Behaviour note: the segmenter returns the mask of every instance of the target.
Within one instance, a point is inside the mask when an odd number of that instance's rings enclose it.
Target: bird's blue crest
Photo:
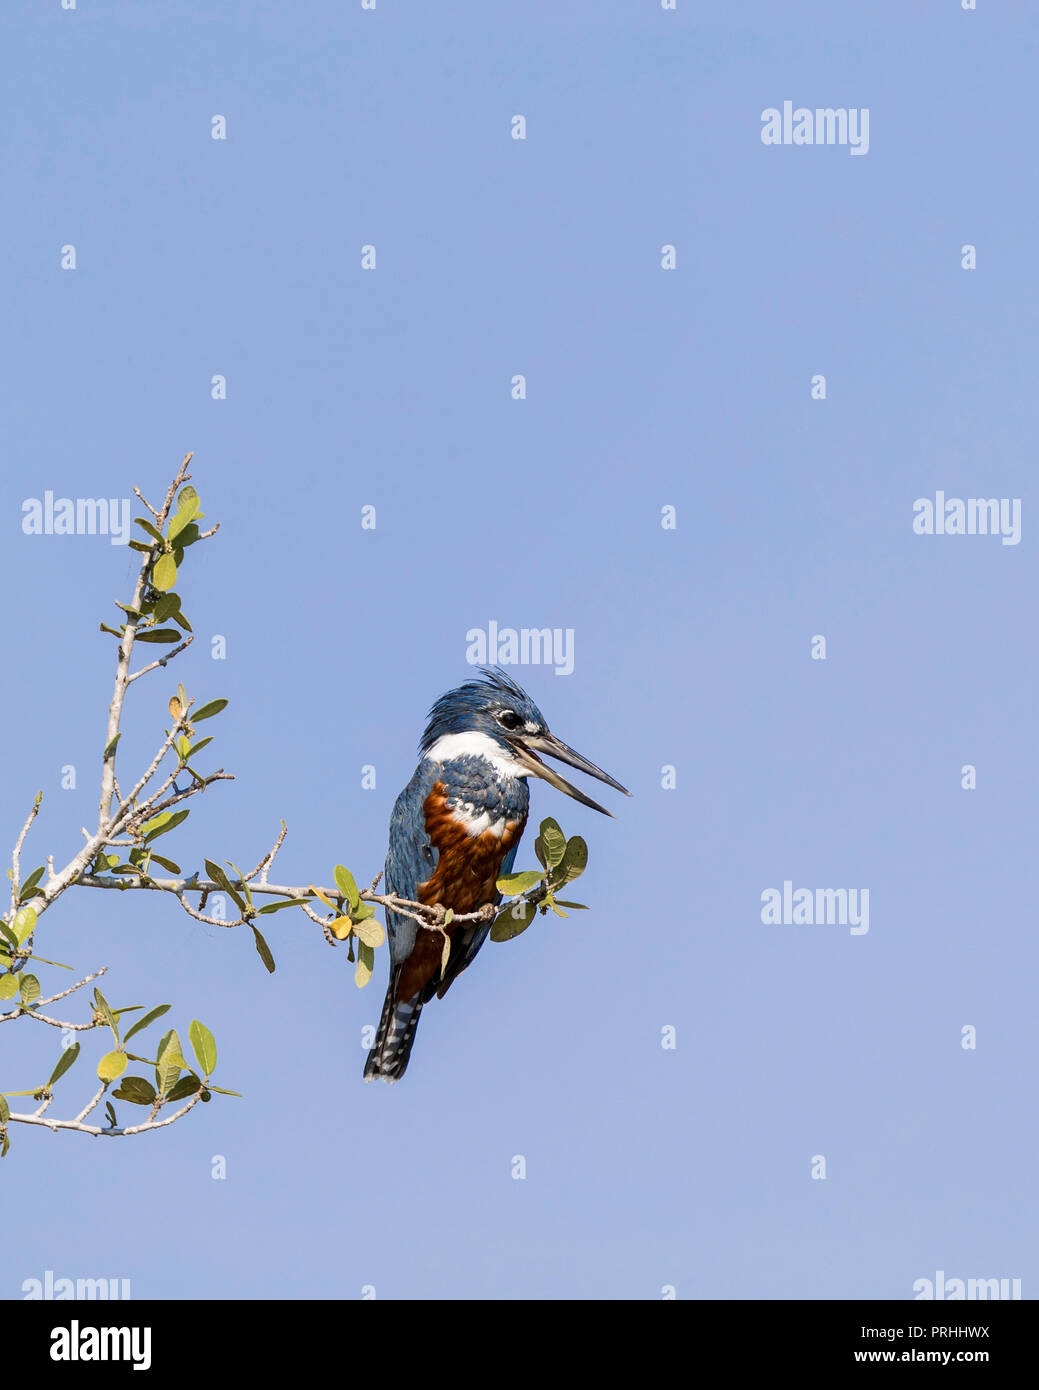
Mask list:
[[[523,721],[535,724],[541,729],[547,728],[544,716],[520,685],[499,667],[480,667],[483,679],[470,681],[440,696],[430,710],[428,722],[419,746],[420,754],[425,755],[440,737],[478,729],[505,744],[492,712],[504,708],[513,709]]]

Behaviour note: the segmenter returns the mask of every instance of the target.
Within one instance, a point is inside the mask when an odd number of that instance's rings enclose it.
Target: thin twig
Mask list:
[[[154,670],[160,667],[164,667],[174,658],[190,646],[194,639],[194,634],[191,634],[181,643],[163,657],[156,660],[129,675],[127,679],[127,685]]]
[[[48,1109],[54,1098],[53,1092],[44,1097],[42,1104],[39,1107],[33,1114],[33,1118],[38,1118]]]
[[[103,966],[77,983],[58,993],[37,1002],[42,1005],[49,1005],[61,999],[66,997],[107,972],[108,966]]]
[[[107,1088],[107,1083],[103,1083],[93,1098],[81,1112],[77,1115],[74,1123],[80,1124],[92,1110],[94,1110],[101,1101]]]
[[[82,1031],[88,1031],[100,1025],[97,1019],[87,1023],[75,1023],[53,1019],[38,1012],[35,1007],[21,1007],[13,1011],[0,1015],[0,1022],[12,1020],[19,1017],[28,1017],[63,1030]]]
[[[114,790],[115,758],[116,749],[113,744],[120,730],[122,710],[129,679],[129,667],[139,619],[128,613],[120,642],[113,696],[110,704],[105,743],[106,754],[103,762],[101,796],[99,805],[98,834],[102,833],[110,816],[111,802]],[[156,516],[157,530],[162,530],[178,487],[190,476],[187,471],[193,454],[187,453],[169,489],[162,508]],[[154,546],[143,556],[130,606],[133,611],[140,612],[155,550]]]
[[[274,844],[252,872],[245,876],[245,881],[250,883],[262,872],[259,882],[261,886],[266,885],[270,868],[287,835],[287,825],[282,821],[281,830]]]
[[[134,485],[132,490],[139,499],[156,520],[160,520],[160,514],[152,507],[138,487]]]
[[[234,775],[227,773],[220,769],[183,790],[159,802],[148,801],[145,811],[136,813],[126,824],[130,825],[139,820],[143,822],[183,800],[202,791],[212,783],[223,780],[235,780]],[[171,780],[175,780],[182,770],[179,766]],[[161,797],[161,789],[156,795]]]
[[[40,1125],[56,1132],[60,1130],[72,1130],[98,1137],[125,1137],[145,1133],[165,1127],[179,1120],[198,1103],[205,1087],[201,1088],[177,1112],[162,1120],[149,1120],[141,1124],[129,1127],[107,1127],[82,1124],[82,1120],[96,1105],[105,1092],[103,1087],[95,1101],[76,1119],[71,1121],[52,1120],[33,1114],[10,1113],[10,1122]]]
[[[18,894],[20,883],[20,857],[22,848],[29,830],[39,810],[42,798],[42,791],[36,795],[33,805],[16,841],[12,856],[12,875],[11,902],[12,910],[16,910],[18,906]]]

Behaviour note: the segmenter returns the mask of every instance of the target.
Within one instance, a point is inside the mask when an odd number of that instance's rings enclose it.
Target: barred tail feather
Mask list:
[[[380,1079],[392,1084],[401,1078],[406,1069],[423,1003],[419,995],[406,1002],[396,999],[396,981],[391,977],[374,1045],[369,1053],[364,1070],[364,1080]]]

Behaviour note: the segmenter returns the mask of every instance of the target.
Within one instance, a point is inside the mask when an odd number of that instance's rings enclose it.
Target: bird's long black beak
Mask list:
[[[547,732],[540,735],[525,735],[512,743],[518,759],[536,776],[585,805],[610,817],[612,813],[587,796],[542,761],[538,754],[542,753],[565,763],[607,784],[626,795],[631,796],[630,792],[612,777],[571,748],[555,736]]]

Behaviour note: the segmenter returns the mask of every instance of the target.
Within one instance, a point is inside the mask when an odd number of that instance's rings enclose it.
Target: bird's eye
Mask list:
[[[499,712],[498,717],[500,724],[508,729],[515,729],[520,725],[521,721],[519,716],[513,710],[504,710]]]

